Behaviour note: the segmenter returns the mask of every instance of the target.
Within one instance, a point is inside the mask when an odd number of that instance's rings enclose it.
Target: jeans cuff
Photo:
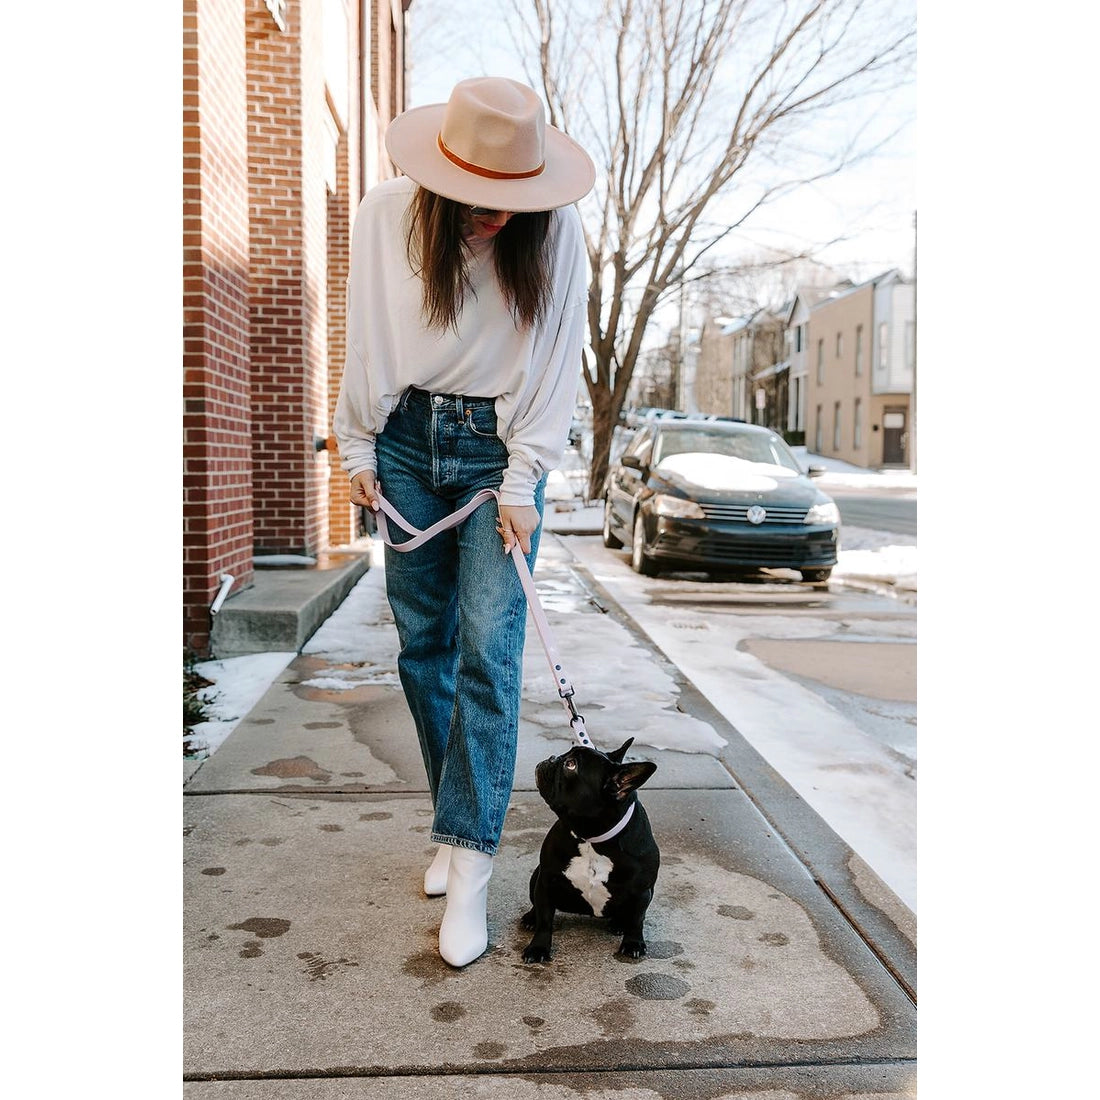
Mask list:
[[[431,842],[439,844],[445,844],[469,849],[481,852],[490,856],[495,856],[497,849],[497,845],[488,845],[466,839],[433,832],[431,834]]]

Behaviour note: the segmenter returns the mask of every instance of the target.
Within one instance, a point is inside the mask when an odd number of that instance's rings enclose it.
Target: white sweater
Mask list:
[[[510,453],[500,495],[505,505],[533,505],[537,479],[559,464],[567,440],[579,384],[586,317],[587,283],[586,253],[580,218],[574,205],[553,210],[549,231],[552,285],[546,317],[534,328],[518,331],[493,270],[492,241],[474,249],[469,268],[470,282],[455,329],[427,329],[422,312],[422,281],[410,268],[407,255],[405,213],[416,186],[409,177],[397,177],[373,187],[362,200],[353,226],[347,312],[347,347],[343,377],[333,422],[344,469],[351,478],[365,470],[376,470],[375,441],[406,388],[412,385],[428,391],[494,398],[499,434]]]

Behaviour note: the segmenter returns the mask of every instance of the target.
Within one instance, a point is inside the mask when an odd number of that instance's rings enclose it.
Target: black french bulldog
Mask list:
[[[623,936],[618,953],[636,959],[646,954],[642,922],[652,898],[660,861],[659,852],[645,811],[634,792],[657,770],[653,762],[622,763],[633,737],[610,753],[578,746],[558,758],[552,756],[536,766],[536,784],[540,794],[558,818],[543,841],[539,864],[531,876],[530,893],[533,908],[520,919],[523,926],[535,934],[522,954],[523,962],[545,962],[550,959],[554,917],[557,910],[608,918],[615,933]]]

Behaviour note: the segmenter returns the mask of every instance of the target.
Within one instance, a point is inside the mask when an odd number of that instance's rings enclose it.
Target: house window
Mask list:
[[[905,360],[907,369],[911,370],[914,366],[915,352],[915,323],[912,321],[907,321],[905,325]]]
[[[862,414],[861,399],[857,397],[854,403],[853,438],[853,448],[857,450],[861,449],[862,445]]]
[[[804,344],[804,326],[800,325],[795,327],[795,351],[800,354],[803,350]]]
[[[863,374],[863,325],[857,325],[856,332],[855,365],[855,373],[857,377]]]
[[[842,333],[838,331],[836,335],[836,344],[835,355],[838,360],[842,357]]]
[[[819,338],[817,346],[817,382],[819,385],[823,383],[824,369],[824,340]]]
[[[819,403],[816,407],[815,442],[814,452],[817,454],[823,453],[823,406]]]
[[[833,442],[833,451],[840,451],[841,433],[841,404],[838,400],[834,405]]]
[[[878,346],[877,369],[881,370],[886,368],[888,345],[888,325],[886,321],[879,324],[878,335]]]

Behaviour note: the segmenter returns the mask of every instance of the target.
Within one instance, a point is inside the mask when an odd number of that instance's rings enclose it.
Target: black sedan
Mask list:
[[[836,563],[840,517],[837,505],[810,480],[824,472],[824,467],[812,466],[805,473],[786,443],[771,429],[734,421],[677,419],[653,421],[641,427],[607,476],[604,508],[603,543],[613,549],[630,546],[633,569],[645,575],[654,576],[662,568],[746,571],[763,568],[786,568],[800,571],[803,582],[823,583]]]

